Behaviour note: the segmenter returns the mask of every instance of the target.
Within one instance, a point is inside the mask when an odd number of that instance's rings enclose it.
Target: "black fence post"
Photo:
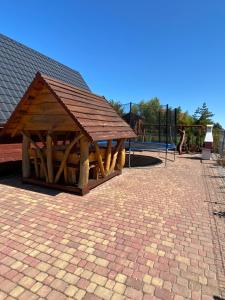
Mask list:
[[[177,144],[177,108],[175,108],[174,113],[174,119],[175,117],[174,124],[175,128],[174,129],[174,142],[176,146]]]
[[[159,132],[158,134],[159,140],[160,143],[161,141],[161,108],[159,108],[158,119],[159,122],[158,123],[159,127],[158,125],[159,128]]]
[[[168,119],[169,115],[167,114],[169,114],[168,109],[169,108],[167,103],[166,108],[166,150],[165,163],[165,167],[167,163],[168,147]]]
[[[130,158],[131,152],[131,141],[129,138],[129,152],[128,161],[129,169],[131,166],[131,156]],[[132,109],[132,102],[130,102],[129,107],[130,105],[129,120],[129,124],[131,128],[132,122],[132,117],[131,119]]]

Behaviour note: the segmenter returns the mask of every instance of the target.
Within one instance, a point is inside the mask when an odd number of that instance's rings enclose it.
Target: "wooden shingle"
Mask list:
[[[134,138],[136,135],[126,122],[119,116],[105,98],[97,95],[85,90],[39,73],[37,73],[35,78],[13,113],[6,125],[4,132],[12,134],[15,130],[16,123],[20,123],[21,119],[24,118],[21,114],[26,115],[25,105],[35,89],[37,89],[37,85],[40,85],[39,90],[48,90],[55,98],[62,107],[63,111],[67,113],[69,119],[73,120],[74,124],[80,128],[87,135],[91,141],[98,141],[102,140]],[[55,119],[57,120],[57,115],[55,115]],[[27,109],[29,109],[29,105],[27,105]],[[35,103],[35,98],[32,102]]]

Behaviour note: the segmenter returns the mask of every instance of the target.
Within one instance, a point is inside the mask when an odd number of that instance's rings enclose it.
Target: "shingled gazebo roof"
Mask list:
[[[35,76],[38,71],[79,88],[81,88],[90,91],[88,86],[82,77],[80,73],[48,57],[16,41],[9,38],[2,34],[0,34],[0,124],[4,125],[8,119]]]
[[[78,88],[53,78],[49,77],[38,72],[35,78],[29,87],[27,91],[17,106],[6,125],[5,124],[4,132],[10,133],[14,132],[16,127],[18,124],[21,117],[26,114],[23,103],[27,101],[31,96],[33,91],[36,89],[37,85],[41,85],[43,89],[48,90],[57,100],[62,106],[78,127],[93,141],[106,140],[124,138],[134,138],[136,135],[126,122],[119,116],[105,98],[92,93],[83,89]],[[31,101],[35,102],[35,98]]]

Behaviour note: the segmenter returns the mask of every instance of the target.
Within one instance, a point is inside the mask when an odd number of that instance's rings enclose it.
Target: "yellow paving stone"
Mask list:
[[[162,287],[163,284],[163,280],[157,277],[153,277],[152,280],[152,284],[156,286]]]
[[[65,276],[66,272],[67,271],[61,270],[56,274],[56,278],[61,279]]]
[[[155,254],[159,253],[158,252],[157,249],[147,246],[146,248],[145,246],[145,251]]]
[[[95,261],[95,265],[96,264],[103,267],[107,267],[109,263],[110,262],[106,260],[101,258],[97,258]]]
[[[90,236],[89,239],[90,240],[94,242],[96,241],[97,237],[93,236]]]
[[[36,281],[32,278],[27,276],[24,276],[19,282],[20,285],[24,286],[24,287],[29,289],[35,282]]]
[[[150,284],[152,280],[152,276],[151,276],[147,274],[145,274],[143,278],[143,282],[146,282],[144,283]]]
[[[10,226],[8,225],[6,225],[1,228],[4,230],[6,230],[10,228]]]
[[[112,291],[101,286],[98,286],[94,292],[94,294],[102,299],[106,300],[110,300],[113,294]]]
[[[98,239],[97,237],[95,241],[97,242],[95,243],[100,243],[100,245],[103,241],[103,239],[98,237]]]
[[[87,247],[86,245],[80,245],[78,248],[78,250],[83,251],[84,251],[88,248]]]
[[[148,260],[146,264],[148,266],[152,268],[153,268],[154,262],[150,260]]]
[[[54,251],[54,249],[50,247],[44,252],[47,254],[51,254],[52,256],[52,252]]]
[[[98,258],[94,255],[91,254],[87,256],[86,260],[90,262],[93,262]]]
[[[87,244],[88,247],[94,247],[95,245],[96,244],[92,241],[88,241]]]
[[[12,269],[18,269],[23,267],[24,265],[22,262],[18,261],[17,261],[10,266]]]
[[[165,256],[165,252],[161,250],[159,250],[158,253],[158,255],[162,257]]]
[[[99,285],[104,286],[107,281],[107,278],[103,276],[96,274],[95,274],[91,277],[91,281],[94,282]]]
[[[96,232],[93,234],[97,237],[102,238],[106,235],[104,234],[99,232]]]
[[[74,274],[79,276],[83,273],[84,269],[80,267],[79,267],[75,270]]]
[[[125,296],[124,296],[120,294],[114,293],[111,299],[112,300],[125,300]]]
[[[34,293],[35,293],[44,285],[39,282],[38,282],[36,283],[32,286],[30,290]]]
[[[63,278],[64,281],[70,284],[76,284],[79,279],[80,278],[76,275],[71,273],[66,273],[66,274]]]
[[[114,287],[113,289],[116,293],[123,294],[124,294],[126,287],[127,286],[121,283],[117,282]]]
[[[146,283],[143,285],[143,292],[151,295],[154,295],[155,287]]]
[[[115,279],[117,282],[124,283],[126,282],[127,276],[123,274],[119,273],[118,273]]]
[[[11,296],[16,298],[20,297],[18,296],[21,295],[24,290],[24,288],[20,286],[16,286],[10,293]]]
[[[39,270],[45,272],[52,266],[50,265],[49,264],[44,262],[43,262],[41,262],[35,267]]]
[[[40,251],[36,250],[33,250],[32,253],[31,251],[29,255],[33,257],[35,257],[40,254]]]
[[[78,289],[77,287],[73,285],[69,285],[65,291],[65,293],[67,296],[72,297],[77,293]]]
[[[201,283],[203,285],[207,285],[207,278],[203,276],[199,276],[199,283]]]
[[[45,245],[43,245],[41,244],[37,246],[36,249],[37,250],[42,251],[40,252],[44,252],[47,251],[49,247]]]
[[[67,239],[63,239],[59,242],[64,245],[65,245],[69,243],[69,240]]]
[[[95,249],[91,247],[87,247],[89,248],[86,248],[85,252],[89,254],[92,254],[95,250]]]
[[[116,283],[116,282],[110,279],[108,279],[107,284],[106,282],[105,287],[111,290],[112,290]]]
[[[60,268],[60,269],[64,269],[68,264],[69,263],[60,259],[57,259],[53,264],[54,266]]]
[[[104,245],[108,245],[110,241],[109,240],[105,240],[101,243]]]
[[[190,259],[186,257],[182,256],[179,256],[179,255],[174,258],[179,262],[183,263],[187,265],[190,265]]]
[[[57,225],[49,223],[50,224],[47,224],[48,227],[53,229],[57,228]]]
[[[37,275],[35,278],[37,281],[43,282],[48,276],[48,274],[43,272],[41,272],[38,274]]]
[[[91,279],[90,278],[93,274],[94,273],[88,270],[84,270],[81,274],[80,276],[83,278],[87,279]]]
[[[167,241],[162,241],[162,245],[164,245],[168,247],[174,248],[174,243]]]
[[[73,255],[76,251],[76,249],[72,248],[68,248],[68,250],[67,248],[65,252],[68,254],[69,254]]]
[[[63,252],[57,251],[59,250],[56,250],[52,251],[51,255],[55,257],[57,257]]]
[[[79,291],[75,294],[74,299],[79,300],[83,299],[86,293],[87,292],[81,289],[79,290],[77,290]]]
[[[131,231],[125,231],[124,234],[125,234],[132,237],[135,236],[135,233]]]
[[[155,243],[151,243],[151,247],[157,249],[157,244]]]
[[[86,292],[93,293],[97,286],[97,284],[92,282],[88,285],[88,286],[86,290],[88,291]]]
[[[69,261],[74,257],[71,255],[66,253],[62,253],[57,257],[60,259],[67,261],[68,262]]]

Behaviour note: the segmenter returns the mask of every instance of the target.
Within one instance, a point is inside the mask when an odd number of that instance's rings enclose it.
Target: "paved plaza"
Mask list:
[[[18,177],[10,177],[0,180],[0,299],[17,299],[21,300],[44,299],[52,300],[71,299],[93,300],[98,299],[114,300],[127,299],[148,299],[179,300],[186,299],[201,300],[222,299],[225,295],[225,279],[224,275],[225,255],[225,219],[223,215],[225,208],[225,183],[214,160],[201,162],[198,156],[184,155],[176,158],[176,162],[169,162],[165,169],[163,164],[144,168],[125,169],[122,175],[114,178],[93,190],[83,197],[28,185],[23,185]]]

